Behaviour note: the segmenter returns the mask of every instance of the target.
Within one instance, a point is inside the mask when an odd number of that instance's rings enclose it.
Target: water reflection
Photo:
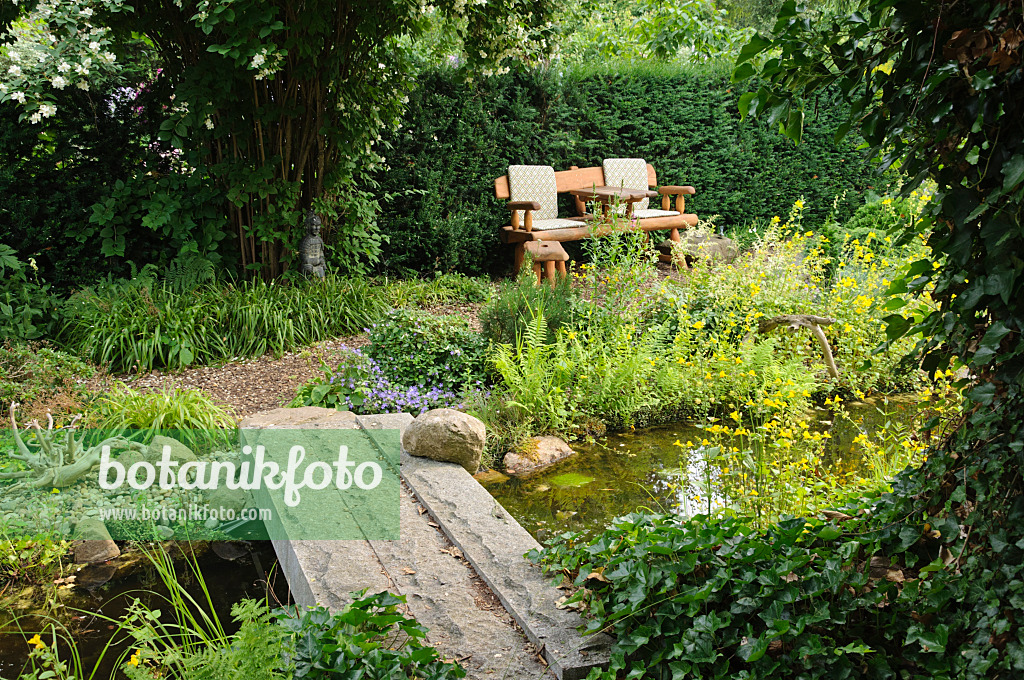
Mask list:
[[[529,531],[541,542],[565,530],[594,535],[615,517],[639,510],[677,513],[687,516],[718,511],[729,506],[731,501],[724,493],[718,446],[701,444],[708,434],[702,429],[686,423],[609,436],[592,444],[574,443],[578,455],[529,478],[484,483],[493,496]],[[829,432],[831,438],[822,462],[845,471],[858,471],[866,464],[857,455],[851,456],[851,443],[860,434],[874,432],[884,418],[873,403],[849,408],[849,418],[834,423],[830,413],[822,410],[812,429]],[[887,402],[888,421],[907,421],[918,409],[914,401],[904,400]],[[558,484],[559,478],[575,477],[579,484]],[[694,442],[691,446],[680,446],[675,443]]]

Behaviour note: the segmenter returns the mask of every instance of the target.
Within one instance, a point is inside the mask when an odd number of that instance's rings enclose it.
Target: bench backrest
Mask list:
[[[571,190],[597,186],[604,186],[605,182],[602,166],[584,168],[575,168],[568,170],[555,172],[556,185],[558,193],[565,193]],[[504,175],[494,180],[495,194],[498,199],[508,200],[510,196],[508,177]],[[648,163],[647,165],[649,186],[657,186],[657,179],[654,167]]]

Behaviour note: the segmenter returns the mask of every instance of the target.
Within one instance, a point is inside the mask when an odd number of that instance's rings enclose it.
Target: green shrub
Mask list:
[[[569,277],[558,277],[554,287],[547,285],[537,285],[534,273],[525,265],[524,270],[517,279],[503,281],[495,294],[479,314],[483,336],[492,343],[516,346],[527,328],[538,315],[543,314],[546,325],[545,341],[552,344],[559,329],[571,325],[576,317],[576,297],[572,289]]]
[[[484,302],[490,293],[490,285],[485,279],[469,277],[458,273],[442,273],[436,272],[434,278],[417,278],[389,281],[385,280],[383,286],[383,296],[386,302],[394,307],[423,307],[431,305],[465,302]]]
[[[918,218],[920,210],[920,202],[916,200],[916,191],[914,198],[896,198],[871,195],[866,203],[858,208],[853,215],[843,226],[846,238],[864,243],[867,236],[873,231],[876,246],[881,245],[886,234],[906,233],[909,228]]]
[[[321,281],[303,281],[293,285],[255,280],[224,286],[206,286],[182,294],[144,277],[104,283],[71,296],[64,306],[65,321],[58,338],[71,352],[116,372],[163,367],[177,368],[269,353],[278,354],[336,336],[357,333],[380,317],[386,307],[366,281],[329,276]]]
[[[486,375],[486,341],[477,333],[471,330],[466,319],[455,316],[437,316],[399,309],[392,312],[381,322],[372,326],[369,332],[370,345],[366,349],[366,355],[375,360],[384,374],[393,384],[406,387],[421,386],[455,389],[483,380]]]
[[[289,407],[315,406],[362,414],[395,413],[406,412],[415,416],[435,408],[461,408],[465,387],[456,379],[446,386],[441,385],[437,375],[426,375],[420,382],[410,385],[398,384],[386,375],[377,361],[362,354],[360,350],[354,350],[343,358],[336,369],[322,365],[322,375],[309,381],[300,387]],[[468,392],[479,391],[476,387]]]
[[[421,73],[401,128],[390,136],[385,171],[378,174],[382,193],[393,197],[380,216],[381,228],[392,237],[384,249],[385,268],[395,271],[458,271],[473,275],[505,273],[511,263],[510,251],[497,238],[501,227],[509,223],[508,210],[494,195],[493,179],[505,174],[511,163],[548,164],[559,170],[600,165],[608,157],[644,157],[656,167],[659,183],[693,185],[698,192],[687,200],[687,208],[701,215],[720,214],[726,228],[772,219],[802,195],[814,211],[808,217],[820,222],[836,194],[860,195],[872,185],[881,192],[882,184],[856,147],[860,141],[851,135],[837,145],[833,135],[846,117],[847,106],[837,94],[824,95],[805,120],[804,142],[797,146],[777,133],[777,128],[755,119],[740,123],[737,100],[757,83],[731,84],[729,68],[711,65],[697,67],[612,64],[598,69],[581,69],[561,75],[549,70],[466,81],[460,72],[442,68]],[[561,196],[560,215],[575,215],[570,197]],[[855,208],[844,205],[837,219],[844,222]]]
[[[33,340],[48,336],[56,325],[58,318],[56,300],[48,293],[50,286],[40,280],[34,259],[30,258],[26,264],[18,259],[14,250],[5,244],[0,243],[0,341],[7,339],[24,340]]]

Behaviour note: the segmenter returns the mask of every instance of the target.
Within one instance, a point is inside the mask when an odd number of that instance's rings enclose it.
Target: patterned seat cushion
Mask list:
[[[603,170],[605,186],[641,190],[649,190],[647,164],[645,159],[632,158],[624,159],[604,159],[603,164]],[[645,210],[649,207],[650,199],[645,198],[634,204],[634,211]]]
[[[534,231],[568,228],[577,228],[582,226],[586,226],[586,222],[557,218],[553,219],[533,220],[532,229]]]
[[[511,202],[527,201],[534,201],[540,204],[541,208],[533,212],[534,229],[538,228],[536,224],[538,220],[556,219],[558,215],[557,194],[557,187],[553,168],[548,166],[511,165],[508,169],[509,189]],[[519,224],[524,225],[524,211],[517,211],[519,218]]]
[[[650,209],[646,209],[644,210],[634,210],[633,215],[639,219],[676,216],[680,215],[679,211],[672,210]]]

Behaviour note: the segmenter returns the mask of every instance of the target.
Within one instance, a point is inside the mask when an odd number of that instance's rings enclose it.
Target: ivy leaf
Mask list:
[[[1003,188],[1007,191],[1012,189],[1024,179],[1024,154],[1017,153],[1003,165],[1002,171],[1004,178]]]
[[[753,663],[763,657],[767,650],[769,641],[765,638],[747,637],[742,642],[737,651],[738,656],[743,660],[749,663]]]

